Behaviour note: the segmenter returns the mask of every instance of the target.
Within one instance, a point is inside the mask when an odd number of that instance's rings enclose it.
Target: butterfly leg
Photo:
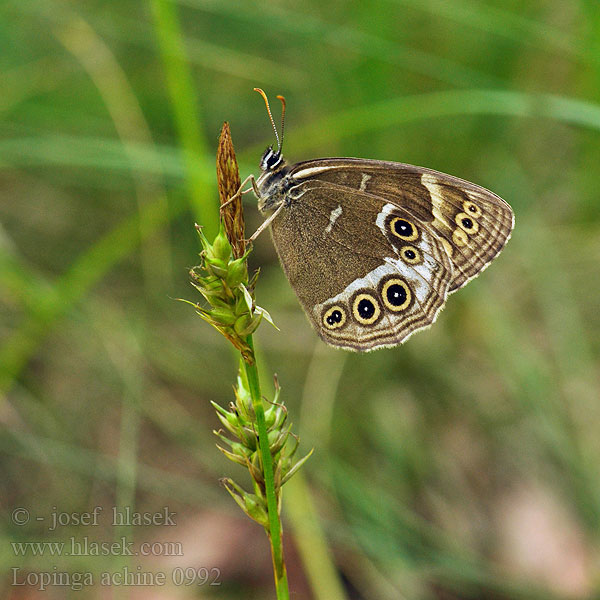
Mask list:
[[[233,196],[232,196],[224,203],[220,206],[220,210],[222,210],[240,196],[249,192],[253,191],[257,198],[260,198],[260,192],[256,183],[255,177],[251,174],[243,181],[238,189]],[[250,243],[254,241],[274,219],[285,205],[282,203],[276,210],[276,211],[265,220],[248,240],[245,240],[246,243]],[[247,183],[251,183],[251,187],[245,190],[243,188]]]
[[[241,195],[243,195],[251,191],[252,191],[256,194],[258,190],[255,180],[254,175],[251,174],[242,182],[236,193],[220,206],[221,211],[222,210]],[[245,190],[242,188],[249,182],[251,181],[252,187]]]
[[[277,216],[279,213],[286,205],[285,203],[281,203],[275,211],[265,220],[248,240],[245,240],[249,243],[253,242],[270,224]]]

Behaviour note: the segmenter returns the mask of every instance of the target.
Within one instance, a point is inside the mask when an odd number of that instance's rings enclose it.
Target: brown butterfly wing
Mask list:
[[[321,337],[330,344],[353,350],[365,350],[399,344],[414,332],[433,323],[445,302],[453,272],[452,265],[442,245],[428,226],[422,224],[405,209],[372,194],[316,179],[307,179],[290,189],[290,201],[271,223],[271,233],[284,270],[306,313]],[[398,223],[410,224],[408,235],[402,235]],[[399,232],[394,233],[395,224]]]
[[[510,206],[493,192],[461,179],[429,169],[400,163],[364,159],[344,158],[326,158],[297,163],[289,174],[297,182],[316,180],[333,183],[354,190],[358,190],[385,199],[403,209],[420,221],[438,236],[453,265],[453,272],[449,292],[455,291],[481,272],[500,252],[510,237],[514,224],[514,215]]]

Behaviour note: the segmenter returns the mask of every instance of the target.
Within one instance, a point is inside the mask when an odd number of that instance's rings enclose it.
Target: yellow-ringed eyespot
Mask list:
[[[421,263],[423,259],[420,251],[416,247],[412,246],[403,246],[400,251],[400,255],[403,261],[409,264],[417,264]]]
[[[323,325],[328,329],[332,330],[340,328],[344,326],[346,322],[347,318],[345,309],[339,305],[334,305],[327,309],[324,313],[322,319]]]
[[[463,210],[470,215],[476,219],[482,216],[482,211],[480,207],[471,201],[465,200],[463,203]]]
[[[479,224],[475,219],[464,212],[460,212],[455,216],[455,220],[456,224],[464,230],[467,234],[472,235],[478,232],[479,228]]]
[[[468,245],[468,237],[464,230],[460,229],[461,228],[456,228],[453,232],[452,236],[452,240],[456,246],[461,247]]]
[[[393,312],[397,312],[405,310],[411,303],[412,299],[412,293],[407,283],[402,279],[394,277],[386,280],[383,284],[381,290],[381,296],[386,307]]]
[[[415,225],[405,219],[398,217],[393,217],[389,223],[390,230],[393,235],[405,241],[413,241],[419,238],[419,232]]]
[[[360,323],[366,325],[370,325],[376,322],[379,318],[381,314],[381,309],[375,297],[370,294],[364,293],[358,293],[354,298],[352,304],[353,317]]]

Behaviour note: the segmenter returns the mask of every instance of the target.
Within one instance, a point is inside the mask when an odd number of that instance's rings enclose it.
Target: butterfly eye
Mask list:
[[[395,216],[390,222],[390,227],[392,234],[401,239],[407,241],[413,241],[417,239],[419,235],[417,228],[410,222],[404,219]]]
[[[273,151],[272,146],[269,146],[264,152],[260,160],[260,169],[265,170],[267,166],[267,162],[272,155],[273,155]]]
[[[400,255],[405,262],[409,264],[418,264],[422,262],[422,257],[420,251],[416,247],[412,246],[404,246],[400,251]]]
[[[361,324],[370,325],[376,322],[379,318],[381,314],[381,310],[377,301],[372,295],[364,293],[358,293],[355,297],[352,303],[353,314],[356,320]]]
[[[456,215],[455,220],[456,224],[468,234],[471,235],[477,233],[479,229],[479,225],[475,218],[470,216],[466,212],[461,212]]]
[[[272,146],[269,146],[265,151],[262,156],[260,162],[260,168],[264,171],[271,170],[281,163],[283,159],[280,151],[274,152]]]
[[[406,309],[411,304],[412,298],[412,294],[408,285],[404,280],[397,278],[393,278],[386,280],[381,289],[381,296],[386,307],[393,312],[398,312]]]
[[[326,310],[323,316],[322,320],[325,327],[331,330],[341,328],[346,322],[346,313],[344,309],[339,305],[335,305]]]
[[[266,160],[266,165],[267,169],[272,169],[276,167],[282,160],[281,152],[277,151],[279,152],[274,153],[269,157]]]
[[[477,219],[482,216],[482,211],[480,207],[474,203],[469,201],[463,201],[463,210],[471,216]]]

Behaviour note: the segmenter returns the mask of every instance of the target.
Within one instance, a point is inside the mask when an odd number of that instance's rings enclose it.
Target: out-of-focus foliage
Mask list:
[[[256,296],[280,328],[261,327],[255,339],[266,374],[276,372],[304,451],[316,449],[304,469],[349,599],[590,598],[598,596],[600,536],[600,276],[600,5],[594,0],[383,0],[363,2],[234,2],[214,0],[91,2],[5,0],[0,8],[0,396],[2,598],[25,598],[20,582],[28,572],[122,572],[124,568],[166,572],[168,585],[150,589],[155,598],[272,598],[268,547],[259,529],[246,522],[217,480],[233,468],[216,450],[211,430],[219,426],[209,400],[228,405],[238,365],[224,341],[175,297],[194,297],[186,276],[200,249],[193,223],[199,220],[215,233],[218,208],[213,159],[222,122],[229,120],[243,178],[257,169],[260,152],[274,140],[256,85],[288,99],[285,156],[292,161],[323,156],[362,156],[424,165],[485,185],[506,199],[516,211],[516,229],[506,249],[490,269],[453,297],[435,325],[399,348],[360,355],[331,350],[317,340],[284,278],[266,234],[257,240],[251,261],[263,270]],[[16,556],[15,543],[71,540],[173,541],[182,543],[182,556]],[[155,513],[166,506],[177,513],[177,526],[116,527],[111,524],[112,505]],[[55,586],[27,598],[150,597],[148,588],[102,586],[97,583],[78,592]],[[220,568],[220,586],[174,585],[174,568]],[[70,524],[49,531],[52,513],[90,512],[96,506],[105,507],[98,527]],[[313,597],[293,548],[294,526],[288,523],[290,585],[299,597]],[[260,225],[253,197],[245,195],[248,232]],[[31,513],[29,524],[17,525],[12,512],[22,506]],[[177,11],[183,38],[179,38],[169,7]]]

